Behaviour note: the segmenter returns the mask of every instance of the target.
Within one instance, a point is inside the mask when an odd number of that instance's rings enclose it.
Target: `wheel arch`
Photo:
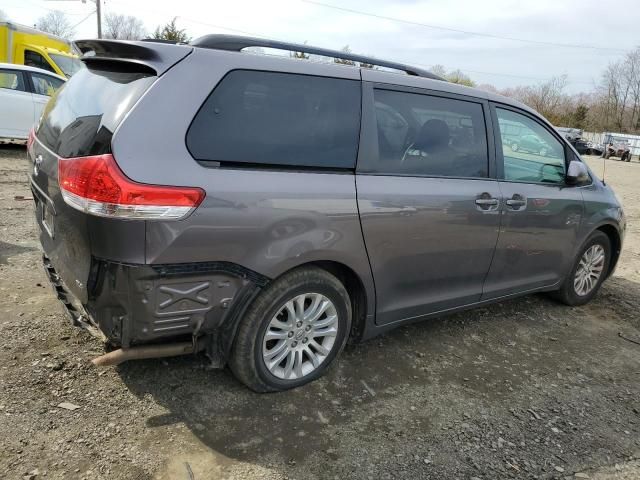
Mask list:
[[[337,277],[344,285],[350,297],[352,310],[352,316],[351,331],[349,334],[349,340],[358,340],[361,338],[366,325],[368,309],[367,300],[368,300],[367,291],[361,278],[355,271],[345,264],[334,261],[316,261],[305,264],[299,266],[316,266],[325,270]]]
[[[606,277],[609,277],[614,271],[621,253],[622,240],[619,232],[617,228],[612,224],[607,223],[599,226],[594,231],[600,231],[607,235],[610,241],[612,257],[609,263],[609,267],[607,272]]]

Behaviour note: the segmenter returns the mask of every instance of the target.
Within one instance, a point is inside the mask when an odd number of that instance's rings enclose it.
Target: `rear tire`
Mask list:
[[[597,295],[602,283],[606,277],[609,267],[611,259],[611,244],[607,235],[601,231],[595,231],[588,238],[579,251],[573,263],[570,271],[565,281],[560,290],[552,293],[552,296],[564,304],[571,306],[577,306],[586,304]],[[605,256],[601,262],[597,261],[598,257],[595,254],[600,252]],[[581,279],[589,277],[586,281],[590,285],[581,284]],[[586,271],[590,271],[590,266],[593,266],[591,274],[587,275]],[[595,272],[599,270],[598,278],[594,278]],[[593,255],[591,259],[589,257],[590,253]]]
[[[240,324],[229,362],[230,369],[240,381],[256,392],[270,392],[281,391],[301,386],[322,376],[335,358],[344,348],[351,326],[351,302],[345,287],[335,276],[318,267],[303,267],[287,273],[270,284],[251,304]],[[314,313],[326,309],[313,321]]]

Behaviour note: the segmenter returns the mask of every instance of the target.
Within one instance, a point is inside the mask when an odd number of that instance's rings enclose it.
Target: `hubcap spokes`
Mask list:
[[[603,271],[605,260],[605,250],[601,245],[595,244],[588,248],[584,253],[579,262],[574,279],[574,291],[580,296],[584,296],[590,293],[596,286]]]
[[[309,374],[319,367],[330,353],[335,342],[338,331],[338,318],[337,311],[333,303],[323,295],[315,293],[307,293],[295,297],[286,302],[277,312],[271,320],[265,332],[262,349],[263,360],[268,370],[279,379],[293,380],[301,378]]]

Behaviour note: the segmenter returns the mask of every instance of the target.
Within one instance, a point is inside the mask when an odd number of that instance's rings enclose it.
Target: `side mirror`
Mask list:
[[[565,180],[568,185],[579,185],[585,183],[589,181],[589,173],[587,168],[584,163],[574,160],[570,162],[567,173],[565,177]]]

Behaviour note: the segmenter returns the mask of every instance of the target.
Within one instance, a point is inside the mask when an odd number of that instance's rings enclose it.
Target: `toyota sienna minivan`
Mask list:
[[[208,35],[188,44],[94,40],[77,42],[87,68],[79,71],[53,97],[29,140],[30,175],[46,270],[73,323],[91,330],[106,342],[108,353],[93,360],[98,365],[113,365],[126,360],[203,352],[216,367],[228,365],[238,379],[257,392],[276,391],[299,386],[322,375],[350,339],[360,341],[407,323],[533,292],[550,292],[567,305],[581,305],[592,299],[619,259],[625,228],[624,213],[611,188],[594,176],[571,145],[539,113],[511,99],[447,82],[430,73],[413,67],[341,52],[247,37]],[[253,53],[244,50],[254,46],[350,60],[351,65]],[[542,149],[512,148],[524,141],[546,146]],[[360,69],[360,62],[377,66]]]

